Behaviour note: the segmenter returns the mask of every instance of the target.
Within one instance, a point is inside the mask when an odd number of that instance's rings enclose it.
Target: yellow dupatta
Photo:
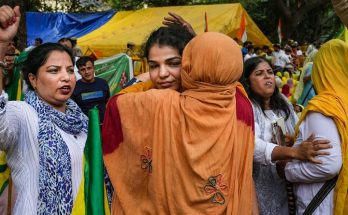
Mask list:
[[[347,193],[348,189],[348,159],[347,155],[348,135],[348,56],[348,45],[342,41],[337,39],[334,39],[324,44],[319,51],[313,65],[312,78],[314,87],[318,95],[313,98],[303,112],[296,129],[296,134],[302,121],[310,111],[320,112],[322,114],[333,119],[339,131],[341,140],[342,156],[343,165],[338,178],[335,189],[334,204],[334,214],[339,215],[348,214],[348,197]]]

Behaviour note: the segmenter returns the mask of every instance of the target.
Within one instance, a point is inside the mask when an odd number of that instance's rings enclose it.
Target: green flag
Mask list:
[[[14,65],[13,72],[10,82],[6,87],[5,90],[8,95],[8,99],[11,101],[20,100],[22,100],[22,94],[21,79],[20,75],[22,67],[27,58],[28,54],[28,52],[21,52],[21,54],[17,57],[16,57]]]
[[[114,56],[107,58],[95,61],[94,66],[95,64],[95,73],[97,77],[105,79],[107,81],[110,88],[110,95],[113,95],[123,89],[123,85],[127,83],[133,76],[132,62],[130,58],[125,54],[119,54]]]
[[[101,136],[100,132],[99,117],[99,110],[95,107],[89,111],[88,136],[84,151],[85,159],[85,173],[84,171],[85,179],[85,195],[86,215],[100,215],[109,214],[108,208],[104,208],[107,204],[107,200],[105,191],[104,176],[104,169],[102,153]]]

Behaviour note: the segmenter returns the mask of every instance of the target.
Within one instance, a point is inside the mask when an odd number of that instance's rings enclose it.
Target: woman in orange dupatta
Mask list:
[[[238,99],[236,87],[243,70],[243,61],[239,46],[230,38],[222,34],[209,32],[196,37],[188,44],[184,51],[182,62],[183,69],[181,74],[183,93],[172,90],[151,90],[140,93],[133,93],[121,95],[110,100],[105,115],[103,130],[103,143],[104,161],[115,190],[112,205],[112,214],[251,214],[252,206],[252,164],[254,144],[252,108],[245,97]],[[237,105],[243,108],[236,108],[236,99],[241,103]]]

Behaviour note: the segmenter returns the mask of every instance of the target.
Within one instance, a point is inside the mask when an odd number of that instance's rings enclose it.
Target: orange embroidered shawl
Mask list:
[[[254,144],[253,125],[253,117],[250,103],[241,90],[236,90],[237,82],[243,70],[243,62],[239,47],[233,40],[222,34],[209,32],[196,37],[187,46],[184,51],[183,58],[182,85],[185,90],[181,93],[171,90],[150,90],[146,92],[125,94],[111,99],[106,110],[103,128],[103,144],[104,160],[115,191],[113,198],[112,214],[251,214],[252,194],[252,164]]]

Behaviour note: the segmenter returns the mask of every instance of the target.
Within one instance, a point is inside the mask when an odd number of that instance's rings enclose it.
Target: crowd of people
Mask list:
[[[33,47],[27,50],[28,56],[22,69],[22,76],[27,86],[24,101],[12,101],[10,90],[6,88],[12,80],[13,58],[16,54],[15,39],[21,17],[19,6],[12,8],[6,5],[0,7],[0,148],[5,153],[14,187],[1,193],[0,210],[9,210],[14,214],[71,214],[83,176],[83,154],[88,132],[88,111],[95,106],[99,109],[104,163],[106,168],[105,179],[112,182],[108,190],[112,214],[260,214],[264,215],[283,214],[348,214],[348,172],[346,151],[348,142],[348,93],[345,87],[348,82],[348,45],[342,41],[334,39],[322,44],[316,43],[303,52],[295,40],[281,48],[280,44],[259,48],[247,41],[241,46],[233,39],[220,33],[208,32],[197,35],[189,23],[175,13],[170,13],[163,22],[164,26],[153,31],[145,41],[144,52],[149,71],[131,79],[117,95],[111,95],[107,82],[95,76],[94,59],[82,55],[73,39],[63,38],[55,43],[45,43],[39,38]],[[74,62],[81,79],[77,80]],[[128,52],[134,44],[129,43]]]

